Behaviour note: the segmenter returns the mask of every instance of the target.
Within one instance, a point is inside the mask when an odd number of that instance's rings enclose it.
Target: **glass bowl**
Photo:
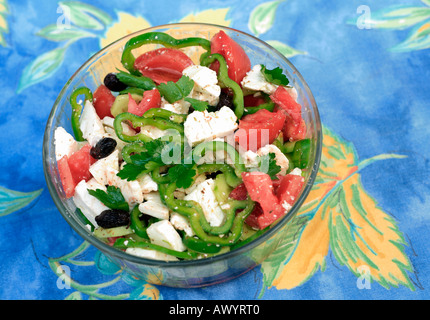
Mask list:
[[[46,125],[43,146],[43,157],[45,178],[51,195],[62,216],[81,237],[99,250],[111,261],[130,274],[153,284],[186,288],[207,286],[230,280],[243,274],[263,262],[277,247],[287,232],[289,220],[296,215],[311,189],[318,171],[321,153],[322,136],[320,119],[316,103],[310,89],[301,75],[289,60],[268,44],[248,34],[231,28],[209,24],[182,23],[158,26],[139,31],[120,39],[99,51],[80,67],[64,86],[55,102]],[[161,261],[147,259],[131,255],[112,247],[95,237],[87,227],[81,216],[76,213],[76,207],[71,199],[66,199],[61,183],[55,158],[54,141],[54,131],[59,126],[63,126],[68,132],[72,132],[70,118],[72,110],[69,101],[70,95],[76,88],[84,85],[94,91],[101,84],[106,74],[123,68],[120,61],[123,47],[130,38],[149,31],[160,31],[168,33],[176,38],[199,37],[209,39],[221,29],[242,46],[250,58],[252,65],[264,64],[270,69],[281,67],[298,93],[298,101],[302,106],[302,114],[307,126],[308,136],[311,140],[311,160],[305,174],[305,183],[300,196],[290,211],[262,236],[235,250],[215,256],[196,260],[178,261]],[[135,55],[156,48],[156,45],[146,45],[133,52]],[[191,47],[187,53],[195,59],[199,56],[198,47]]]

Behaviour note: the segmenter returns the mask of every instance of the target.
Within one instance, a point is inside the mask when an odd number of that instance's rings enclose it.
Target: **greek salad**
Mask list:
[[[93,92],[87,87],[78,87],[70,97],[72,133],[60,126],[55,131],[55,155],[65,197],[72,200],[93,234],[106,243],[130,254],[146,258],[166,261],[204,258],[233,250],[260,236],[290,210],[301,193],[309,160],[310,144],[296,91],[281,68],[270,69],[261,64],[253,65],[243,48],[222,30],[209,39],[199,38],[176,39],[163,32],[150,32],[134,37],[125,45],[121,60],[124,70],[113,70]],[[195,45],[203,49],[199,63],[193,62],[184,49]],[[158,43],[158,48],[135,57],[132,51],[144,45]]]

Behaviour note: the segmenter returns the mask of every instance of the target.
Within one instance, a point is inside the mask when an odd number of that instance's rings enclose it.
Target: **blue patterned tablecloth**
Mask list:
[[[183,1],[164,0],[154,1],[104,1],[0,0],[0,135],[1,147],[0,170],[0,299],[60,300],[65,299],[153,299],[165,300],[206,299],[288,300],[293,299],[428,299],[430,280],[429,246],[430,204],[430,128],[430,0],[382,0],[377,2],[289,0],[285,1],[237,0]],[[257,36],[277,48],[293,62],[309,84],[318,104],[324,129],[323,157],[316,184],[299,216],[303,223],[297,225],[297,237],[279,248],[265,263],[239,278],[223,284],[197,289],[176,289],[153,285],[132,278],[110,263],[103,255],[77,235],[64,220],[53,203],[44,179],[41,150],[45,125],[52,106],[61,88],[78,67],[101,48],[123,35],[146,27],[182,21],[206,22],[229,26]]]

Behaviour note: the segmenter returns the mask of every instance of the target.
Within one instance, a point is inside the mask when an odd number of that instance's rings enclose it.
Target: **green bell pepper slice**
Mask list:
[[[244,114],[244,101],[243,92],[241,88],[238,83],[228,77],[228,67],[225,58],[220,54],[216,53],[208,55],[202,55],[202,60],[201,58],[200,64],[203,66],[209,67],[213,62],[218,61],[219,63],[218,78],[221,83],[226,87],[230,88],[233,93],[233,102],[235,109],[234,111],[237,118],[240,119]]]
[[[152,140],[152,138],[142,133],[130,136],[123,133],[122,123],[127,121],[132,124],[133,127],[140,127],[148,125],[150,126],[154,126],[162,130],[172,129],[181,134],[182,136],[184,129],[182,125],[173,121],[166,119],[154,117],[150,118],[141,117],[134,114],[128,112],[124,112],[116,116],[114,122],[114,129],[119,139],[126,142],[135,142],[137,141],[148,142]]]
[[[125,46],[122,54],[121,61],[122,65],[132,74],[137,76],[141,75],[139,71],[134,68],[135,57],[133,56],[132,51],[146,44],[160,44],[166,47],[173,48],[178,48],[176,49],[192,46],[199,46],[203,48],[208,51],[210,51],[211,43],[209,40],[202,38],[196,37],[192,37],[181,39],[177,39],[164,32],[149,32],[137,36],[132,38],[127,42]]]
[[[79,121],[83,106],[77,102],[77,100],[78,96],[83,95],[84,95],[85,99],[84,101],[89,100],[92,104],[93,100],[93,96],[92,93],[90,89],[86,87],[80,87],[75,90],[72,93],[69,100],[72,107],[72,115],[71,119],[72,129],[74,133],[75,139],[78,141],[85,141],[85,139],[83,138],[81,130],[80,131]]]

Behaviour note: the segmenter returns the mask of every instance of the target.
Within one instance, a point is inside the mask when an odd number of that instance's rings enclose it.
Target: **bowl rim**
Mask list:
[[[43,150],[42,154],[44,174],[48,189],[55,204],[63,217],[67,222],[84,240],[88,242],[101,252],[105,253],[114,258],[127,261],[141,265],[169,268],[197,266],[201,266],[232,258],[250,250],[269,239],[273,236],[285,226],[293,216],[297,215],[298,211],[303,203],[306,199],[313,186],[317,175],[320,163],[322,150],[322,130],[320,114],[313,94],[304,78],[294,65],[281,53],[272,46],[260,39],[243,31],[230,27],[210,23],[188,22],[183,22],[179,23],[174,23],[158,25],[136,31],[118,39],[96,52],[79,67],[68,80],[63,87],[57,97],[50,112],[45,129],[43,141]],[[53,182],[50,176],[48,163],[49,155],[49,146],[48,142],[56,110],[60,105],[61,98],[65,93],[71,81],[97,57],[106,54],[110,48],[126,39],[130,39],[137,35],[153,30],[180,27],[187,25],[213,27],[234,32],[253,39],[263,46],[268,48],[289,66],[295,75],[300,81],[309,99],[314,115],[314,120],[316,124],[316,140],[315,159],[306,185],[299,197],[287,214],[278,221],[268,230],[257,238],[242,246],[231,251],[213,256],[197,259],[189,260],[169,261],[149,259],[129,254],[113,247],[100,240],[89,233],[73,218],[74,213],[68,211],[56,190]]]

